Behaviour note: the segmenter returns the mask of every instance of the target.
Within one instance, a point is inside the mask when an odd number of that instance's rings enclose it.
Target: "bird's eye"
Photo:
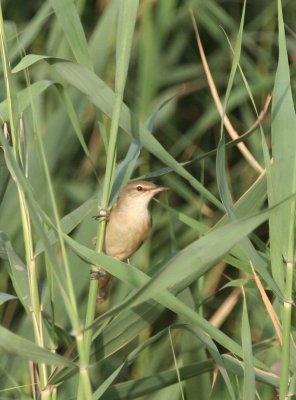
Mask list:
[[[143,191],[143,187],[140,185],[139,184],[136,188],[137,191],[139,192]]]

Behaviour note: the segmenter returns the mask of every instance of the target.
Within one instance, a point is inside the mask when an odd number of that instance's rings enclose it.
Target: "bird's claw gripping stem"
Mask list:
[[[107,221],[109,220],[110,214],[110,209],[104,208],[100,208],[97,215],[94,217],[96,220],[101,219],[105,219]]]
[[[99,290],[97,298],[97,303],[102,304],[108,297],[110,289],[110,286],[112,282],[112,276],[106,271],[102,268],[101,267],[97,268],[93,268],[91,271],[90,276],[90,280],[100,280],[99,286]]]
[[[90,280],[99,280],[99,279],[104,277],[108,274],[107,273],[104,269],[100,268],[98,269],[92,269],[90,273]]]

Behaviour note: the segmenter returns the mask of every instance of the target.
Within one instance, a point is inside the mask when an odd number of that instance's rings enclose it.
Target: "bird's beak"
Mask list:
[[[164,186],[158,186],[152,189],[151,188],[151,192],[154,194],[157,194],[164,191],[169,190],[169,188]]]

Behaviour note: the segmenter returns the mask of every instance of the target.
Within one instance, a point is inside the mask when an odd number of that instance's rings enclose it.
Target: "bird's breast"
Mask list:
[[[120,260],[124,260],[130,257],[141,245],[147,238],[151,229],[151,218],[150,213],[147,208],[141,210],[137,209],[129,210],[119,210],[115,208],[115,209],[111,211],[110,217],[106,227],[105,240],[105,253]]]

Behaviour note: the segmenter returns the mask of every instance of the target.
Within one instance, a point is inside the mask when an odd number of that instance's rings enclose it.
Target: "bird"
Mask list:
[[[129,182],[121,191],[116,202],[107,216],[107,220],[104,241],[104,253],[109,256],[121,261],[125,261],[135,253],[148,237],[150,233],[152,225],[152,219],[150,211],[148,207],[151,200],[155,195],[168,189],[166,186],[159,186],[151,182],[142,180]],[[102,303],[108,298],[112,277],[108,272],[104,271],[100,276],[100,282],[98,295],[97,302]]]

